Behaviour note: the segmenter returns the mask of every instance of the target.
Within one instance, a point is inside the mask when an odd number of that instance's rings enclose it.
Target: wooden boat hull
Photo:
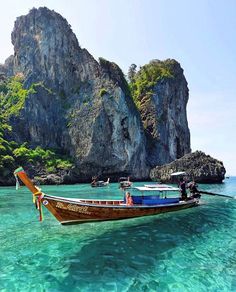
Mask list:
[[[55,217],[61,224],[84,223],[82,222],[97,221],[112,220],[125,219],[146,216],[154,215],[162,213],[171,212],[180,210],[196,206],[199,202],[199,199],[191,197],[186,201],[179,201],[179,198],[160,198],[160,196],[145,196],[146,200],[144,199],[139,202],[135,196],[132,197],[133,199],[132,205],[125,204],[123,200],[112,200],[78,199],[71,199],[63,197],[50,196],[45,194],[37,187],[33,183],[28,177],[24,170],[20,166],[14,173],[17,180],[18,176],[24,184],[29,188],[33,195],[33,200],[35,203],[40,215],[39,219],[42,221],[42,205],[44,205]],[[143,188],[138,188],[142,191],[143,191]]]
[[[117,200],[105,201],[98,201],[94,200],[90,202],[81,200],[77,200],[57,197],[45,195],[42,201],[43,205],[52,213],[61,224],[69,224],[82,223],[92,221],[98,221],[113,220],[133,218],[137,217],[154,215],[162,213],[171,212],[180,210],[192,207],[198,205],[199,200],[194,198],[190,200],[172,204],[158,205],[151,206],[139,205],[128,206]]]

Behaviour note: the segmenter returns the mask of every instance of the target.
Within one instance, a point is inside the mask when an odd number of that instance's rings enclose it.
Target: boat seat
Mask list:
[[[153,196],[155,195],[151,196],[145,196],[145,200],[143,196],[134,196],[132,195],[131,197],[133,201],[134,204],[143,204],[143,201],[146,200],[157,200],[161,197],[159,195]],[[124,203],[126,203],[126,196],[124,196]]]
[[[150,205],[165,204],[177,203],[179,202],[179,198],[164,198],[162,199],[145,199],[141,202],[145,205]]]
[[[134,204],[142,204],[142,197],[140,196],[131,196]]]
[[[148,195],[147,197],[146,195],[144,199],[153,200],[159,199],[160,197],[160,195]]]
[[[143,196],[131,196],[132,199],[134,204],[143,204],[143,200],[158,200],[161,197],[158,195],[156,196],[145,196],[145,199],[144,198]],[[126,196],[124,196],[124,202],[126,205]]]

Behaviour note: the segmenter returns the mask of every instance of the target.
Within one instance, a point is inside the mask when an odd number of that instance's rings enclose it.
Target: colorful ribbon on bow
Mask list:
[[[17,175],[15,174],[14,174],[16,181],[16,189],[17,191],[20,187],[20,183]]]
[[[33,194],[33,202],[35,203],[36,207],[39,211],[39,221],[43,221],[43,213],[42,204],[42,200],[44,196],[44,195],[39,189],[39,191]]]
[[[20,186],[20,184],[18,178],[19,177],[22,182],[27,186],[32,193],[33,195],[33,202],[35,203],[36,207],[39,211],[39,220],[42,221],[43,219],[42,204],[42,200],[44,196],[44,195],[38,187],[34,185],[32,181],[30,180],[22,167],[20,167],[14,171],[14,174],[16,178],[16,188],[17,190]]]

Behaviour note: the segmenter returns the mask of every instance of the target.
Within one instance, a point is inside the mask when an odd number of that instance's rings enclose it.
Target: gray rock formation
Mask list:
[[[166,165],[156,167],[151,170],[150,175],[151,179],[157,181],[168,182],[172,182],[177,179],[171,176],[171,173],[182,171],[186,171],[186,175],[189,179],[194,180],[199,183],[221,183],[224,179],[226,171],[221,161],[217,160],[206,154],[200,151],[195,152],[190,154],[187,154],[181,158],[174,161]]]
[[[142,128],[141,120],[128,90],[128,86],[122,72],[116,64],[103,60],[99,63],[84,49],[80,48],[76,37],[65,19],[55,12],[46,8],[32,9],[28,15],[17,18],[12,35],[12,42],[14,46],[13,74],[23,74],[25,81],[25,85],[28,89],[33,83],[36,92],[28,97],[24,108],[19,116],[11,118],[15,140],[20,143],[27,141],[33,148],[37,145],[47,148],[57,148],[73,157],[76,166],[71,173],[76,179],[87,180],[93,175],[102,174],[117,177],[121,174],[130,174],[137,179],[147,178],[149,174],[149,169],[146,162],[145,138]]]
[[[191,152],[190,145],[190,134],[188,125],[186,109],[189,96],[187,82],[183,74],[183,70],[177,61],[168,59],[168,60],[162,62],[158,60],[151,61],[146,67],[151,66],[159,66],[170,72],[172,76],[163,77],[155,82],[152,89],[153,93],[152,95],[143,94],[139,98],[141,102],[141,107],[140,111],[146,134],[148,142],[148,161],[151,166],[162,165],[179,158],[186,154]]]
[[[6,70],[4,65],[0,64],[0,74],[1,78],[5,77],[6,73]]]
[[[24,105],[19,114],[10,116],[9,122],[12,128],[11,136],[5,138],[23,144],[26,140],[32,148],[39,146],[46,149],[50,148],[57,149],[58,154],[65,154],[73,158],[74,165],[71,169],[62,170],[52,175],[40,166],[33,168],[26,162],[27,167],[33,176],[38,176],[38,180],[43,183],[68,183],[91,180],[91,176],[98,175],[114,178],[125,175],[130,175],[133,180],[143,180],[149,178],[150,167],[170,162],[190,152],[190,137],[187,120],[186,109],[188,98],[188,90],[187,83],[179,63],[174,60],[167,60],[163,62],[155,60],[144,66],[140,73],[150,65],[157,68],[154,73],[145,73],[148,79],[147,85],[138,98],[141,106],[138,110],[134,103],[127,83],[121,70],[116,64],[101,58],[98,63],[87,50],[81,48],[75,35],[66,20],[57,13],[46,8],[33,9],[26,15],[17,18],[12,35],[12,42],[14,46],[14,56],[9,56],[4,65],[0,65],[0,78],[17,74],[23,76],[25,89],[34,88],[27,97]],[[158,168],[152,171],[153,178]],[[202,170],[199,175],[208,174]],[[221,177],[221,171],[217,174]]]
[[[6,59],[4,64],[0,64],[0,74],[3,73],[7,77],[13,76],[14,74],[13,70],[14,66],[14,58],[12,54],[11,56]]]

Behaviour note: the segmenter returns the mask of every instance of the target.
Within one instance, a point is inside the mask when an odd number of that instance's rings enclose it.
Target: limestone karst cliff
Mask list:
[[[147,152],[148,161],[151,166],[161,165],[172,161],[181,157],[191,151],[190,146],[190,134],[188,125],[186,109],[189,96],[187,82],[183,73],[183,70],[178,62],[174,60],[169,59],[164,61],[152,60],[149,64],[142,66],[137,73],[133,75],[131,82],[131,86],[135,100],[140,111],[141,116],[147,140]]]
[[[9,57],[4,65],[0,65],[1,86],[0,113],[1,124],[5,126],[0,128],[3,148],[0,152],[0,184],[4,184],[9,177],[11,169],[20,163],[24,164],[36,174],[45,178],[45,182],[53,183],[54,177],[57,183],[89,181],[93,175],[109,176],[115,179],[122,175],[131,175],[132,179],[148,179],[152,167],[170,162],[190,152],[190,136],[186,113],[186,107],[188,99],[188,87],[180,64],[174,60],[159,61],[155,60],[144,66],[136,73],[132,82],[128,84],[120,68],[114,63],[101,58],[97,61],[86,49],[81,48],[76,37],[67,21],[59,14],[44,7],[31,10],[28,14],[17,18],[12,34],[12,42],[14,46],[14,55]],[[65,161],[63,157],[69,157],[69,162]]]
[[[32,9],[28,15],[17,18],[12,35],[12,41],[14,48],[13,67],[8,66],[8,72],[12,71],[16,74],[22,74],[24,78],[24,87],[29,88],[34,85],[35,92],[28,95],[23,108],[18,116],[11,117],[10,123],[13,128],[12,138],[19,143],[27,141],[32,148],[38,145],[44,148],[56,148],[72,157],[76,166],[72,173],[81,179],[86,179],[96,174],[108,174],[112,176],[117,176],[121,173],[132,174],[132,176],[141,179],[148,177],[149,169],[146,160],[145,138],[142,128],[141,120],[128,90],[128,86],[123,74],[117,65],[102,59],[99,64],[85,49],[80,48],[76,37],[65,19],[55,12],[45,8]]]

